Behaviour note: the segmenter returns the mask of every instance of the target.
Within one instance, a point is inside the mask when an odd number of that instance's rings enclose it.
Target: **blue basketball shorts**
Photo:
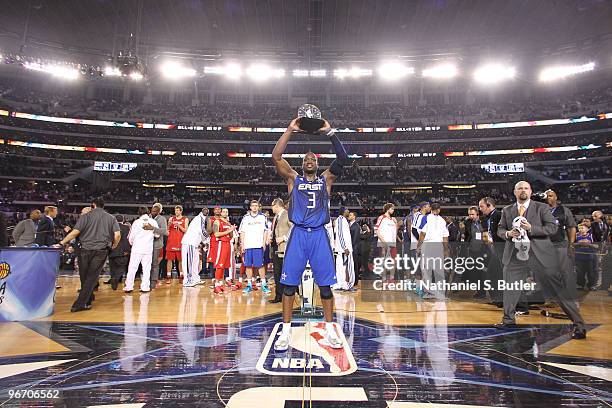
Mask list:
[[[290,232],[284,256],[284,260],[281,278],[281,283],[286,285],[297,286],[301,285],[301,279],[308,261],[312,270],[315,283],[319,286],[329,286],[337,283],[333,253],[331,247],[326,229],[322,227],[316,229],[293,226]]]
[[[243,258],[244,266],[248,268],[254,268],[252,267],[258,268],[263,266],[263,248],[253,248],[249,249],[246,249]]]

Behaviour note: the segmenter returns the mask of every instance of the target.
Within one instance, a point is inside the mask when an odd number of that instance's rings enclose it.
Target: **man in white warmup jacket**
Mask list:
[[[201,210],[200,214],[192,219],[182,239],[182,260],[184,275],[183,287],[192,287],[202,282],[199,275],[200,267],[200,255],[199,246],[202,244],[207,244],[210,240],[209,232],[207,230],[207,223],[208,207]]]
[[[150,278],[153,249],[153,245],[155,237],[152,229],[146,230],[142,228],[145,223],[155,228],[159,228],[157,222],[149,216],[149,212],[147,206],[141,206],[139,209],[139,218],[133,222],[128,237],[129,242],[132,246],[127,276],[125,284],[124,291],[128,293],[132,292],[134,288],[134,281],[136,273],[140,264],[142,265],[141,292],[150,292]]]

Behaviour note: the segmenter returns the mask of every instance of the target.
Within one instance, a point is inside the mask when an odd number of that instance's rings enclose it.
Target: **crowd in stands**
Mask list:
[[[612,158],[604,161],[596,161],[589,163],[566,164],[558,165],[536,166],[535,168],[541,171],[543,175],[559,180],[578,180],[599,179],[612,178]]]
[[[134,204],[156,202],[180,203],[186,208],[197,208],[204,203],[240,206],[252,199],[258,199],[264,203],[268,203],[278,196],[287,197],[286,191],[282,186],[250,188],[220,188],[196,189],[178,185],[165,188],[149,188],[134,184],[114,183],[104,191],[93,192],[87,183],[65,184],[50,182],[28,183],[8,183],[4,180],[0,185],[0,203],[9,209],[15,202],[28,201],[51,203],[64,202],[87,202],[93,195],[100,195],[111,204]],[[453,189],[441,187],[432,189],[403,189],[403,191],[375,190],[336,189],[331,198],[332,207],[342,205],[373,210],[380,207],[381,203],[392,202],[400,206],[409,206],[419,201],[428,200],[439,202],[443,205],[463,206],[485,195],[493,196],[501,203],[508,203],[512,201],[511,187],[505,184],[485,185],[470,189]],[[612,195],[606,183],[591,183],[593,184],[563,185],[554,186],[565,203],[592,203],[596,205],[608,205],[612,199]],[[544,191],[546,186],[535,182],[533,191]]]
[[[113,179],[135,180],[140,182],[165,181],[176,183],[197,183],[220,184],[228,182],[247,182],[254,185],[264,182],[280,182],[273,164],[266,158],[254,158],[235,160],[224,157],[222,161],[218,158],[204,158],[201,163],[188,165],[175,163],[168,159],[161,163],[142,163],[129,172],[112,172]],[[415,165],[412,158],[394,159],[369,159],[368,163],[355,160],[352,165],[345,168],[341,182],[350,183],[357,183],[364,186],[379,183],[392,183],[397,185],[419,182],[429,183],[452,182],[508,181],[508,174],[489,173],[479,165],[455,165],[450,160],[444,165]],[[5,176],[30,177],[34,179],[62,179],[92,167],[92,161],[33,157],[0,153],[0,172]],[[560,164],[541,164],[529,167],[547,177],[560,180],[588,180],[609,178],[612,173],[612,160],[574,161],[572,165]],[[299,158],[293,164],[298,172],[300,167]],[[33,151],[38,149],[16,148],[22,151]],[[122,161],[129,160],[124,157]]]
[[[215,124],[229,126],[264,126],[285,125],[296,113],[295,107],[258,103],[251,106],[247,104],[226,103],[193,105],[189,97],[188,102],[158,103],[145,104],[138,101],[125,102],[112,99],[84,99],[82,88],[74,93],[60,92],[44,92],[23,80],[16,84],[14,80],[2,79],[0,83],[0,100],[5,107],[13,109],[27,108],[33,113],[57,116],[163,123],[184,123]],[[364,125],[419,125],[460,124],[476,122],[546,119],[600,113],[601,109],[612,102],[612,87],[603,87],[564,97],[546,96],[528,99],[506,100],[502,102],[484,102],[443,104],[419,103],[406,106],[395,103],[373,104],[365,108],[364,103],[323,107],[325,115],[336,126],[353,126],[357,123]]]

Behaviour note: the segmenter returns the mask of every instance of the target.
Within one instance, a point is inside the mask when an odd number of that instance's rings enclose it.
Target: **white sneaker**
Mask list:
[[[192,287],[196,286],[196,283],[192,282],[184,282],[183,285],[185,287]]]
[[[281,331],[281,333],[277,340],[275,341],[274,346],[274,350],[277,351],[286,351],[289,347],[289,345],[291,341],[291,332],[289,331],[285,333]]]
[[[336,349],[340,349],[344,346],[342,341],[337,334],[335,329],[331,329],[333,330],[325,330],[325,338],[326,340],[332,348]]]

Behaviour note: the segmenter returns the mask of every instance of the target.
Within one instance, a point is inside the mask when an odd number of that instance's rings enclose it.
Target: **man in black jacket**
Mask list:
[[[503,268],[499,256],[503,251],[504,240],[499,237],[497,233],[501,216],[501,212],[496,207],[496,200],[490,197],[484,197],[479,202],[479,209],[485,215],[486,235],[485,242],[487,246],[487,253],[488,258],[487,271],[487,276],[491,283],[492,288],[489,292],[491,303],[499,307],[503,304],[503,298],[502,294],[498,289],[498,282],[503,280]],[[520,304],[519,310],[523,310],[525,306]]]
[[[486,247],[483,238],[483,234],[486,230],[486,226],[479,216],[478,208],[475,206],[468,207],[468,217],[465,221],[465,242],[467,243],[468,255],[471,258],[476,259],[484,256],[486,252]],[[485,271],[477,266],[478,264],[475,265],[471,272],[470,280],[472,280],[479,283],[481,289],[476,292],[474,296],[475,299],[482,299],[486,297],[486,293],[484,289],[484,279]]]
[[[117,290],[118,285],[121,281],[123,276],[127,273],[127,268],[131,247],[128,238],[130,230],[129,224],[125,223],[124,216],[120,214],[116,214],[115,217],[119,225],[121,237],[118,246],[110,251],[109,256],[109,264],[111,276],[110,282],[112,290]]]
[[[46,206],[44,209],[44,215],[39,221],[38,227],[36,235],[36,239],[35,243],[40,246],[45,246],[49,247],[57,243],[54,237],[55,232],[55,228],[54,219],[57,217],[58,211],[57,207],[53,206]]]
[[[361,229],[359,224],[356,220],[356,212],[350,212],[348,218],[353,251],[352,253],[354,265],[355,277],[355,281],[354,286],[358,286],[357,285],[359,281],[360,259],[360,235]]]

